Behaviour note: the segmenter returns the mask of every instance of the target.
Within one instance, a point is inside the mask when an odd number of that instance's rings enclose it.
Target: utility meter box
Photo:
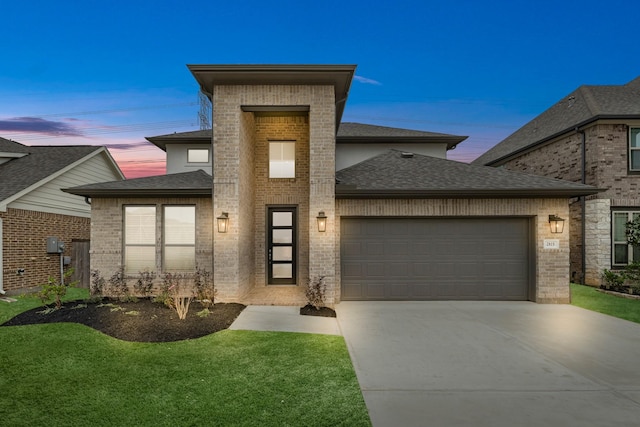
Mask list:
[[[63,253],[64,251],[64,244],[59,238],[55,237],[48,237],[47,240],[47,253],[51,254],[52,253]]]

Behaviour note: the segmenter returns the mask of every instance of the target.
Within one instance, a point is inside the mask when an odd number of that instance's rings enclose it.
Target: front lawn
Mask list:
[[[596,288],[577,284],[571,284],[571,297],[572,305],[631,321],[640,323],[640,300],[625,298],[598,292]]]
[[[117,340],[78,323],[0,327],[0,404],[3,426],[32,425],[154,425],[258,425],[299,426],[370,425],[366,407],[343,338],[338,336],[286,333],[225,330],[199,339],[165,343],[136,343]],[[6,321],[18,312],[33,307],[33,300],[21,300],[17,303],[0,305],[0,322]]]

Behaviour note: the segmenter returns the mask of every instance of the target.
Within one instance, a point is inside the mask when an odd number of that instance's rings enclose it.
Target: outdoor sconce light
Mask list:
[[[218,217],[217,218],[217,222],[218,232],[221,233],[226,233],[228,229],[229,217],[227,212],[222,212],[222,214]]]
[[[321,232],[326,232],[327,218],[324,211],[320,211],[318,214],[317,219],[318,231]]]
[[[559,217],[555,215],[549,215],[549,222],[551,230],[551,233],[562,233],[564,228],[564,219]]]

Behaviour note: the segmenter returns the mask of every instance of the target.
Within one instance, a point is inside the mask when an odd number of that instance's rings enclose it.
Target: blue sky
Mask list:
[[[640,75],[637,21],[640,3],[631,0],[535,1],[317,1],[171,1],[165,0],[35,1],[2,3],[3,33],[0,44],[0,136],[29,145],[70,144],[106,144],[128,177],[164,173],[164,153],[145,141],[143,137],[198,129],[197,85],[185,64],[265,63],[358,64],[343,120],[470,136],[448,158],[469,162],[582,84],[623,84]]]

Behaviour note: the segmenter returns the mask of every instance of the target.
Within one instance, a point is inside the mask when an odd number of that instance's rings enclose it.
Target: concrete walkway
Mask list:
[[[270,306],[248,305],[241,313],[228,329],[233,330],[247,330],[270,331],[296,332],[309,333],[340,335],[336,318],[331,318],[303,315],[299,315],[300,307],[284,306]]]
[[[640,426],[640,325],[566,305],[541,305],[524,302],[343,302],[336,306],[339,325],[347,343],[360,385],[374,426],[599,426]]]

